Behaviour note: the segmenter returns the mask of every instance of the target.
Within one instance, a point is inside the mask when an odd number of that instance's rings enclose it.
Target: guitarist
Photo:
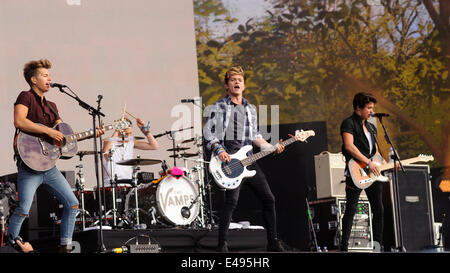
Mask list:
[[[257,116],[256,107],[252,105],[242,96],[245,89],[245,75],[242,67],[232,67],[226,73],[224,79],[224,84],[227,95],[213,104],[212,109],[207,118],[203,131],[206,142],[206,147],[213,156],[218,156],[224,162],[230,162],[230,154],[235,154],[242,146],[254,144],[263,150],[268,149],[274,149],[277,154],[284,150],[284,145],[278,144],[274,147],[266,141],[258,131],[257,126]],[[248,184],[263,204],[263,214],[266,230],[267,228],[268,251],[279,252],[285,251],[282,245],[277,238],[276,225],[275,199],[264,174],[258,165],[255,163],[248,168],[256,171],[256,175],[248,179]],[[225,191],[225,203],[221,211],[219,225],[218,252],[228,252],[227,240],[229,227],[233,212],[238,202],[241,184],[237,189]]]
[[[23,221],[28,215],[37,188],[42,184],[59,200],[64,207],[61,221],[60,244],[59,252],[72,252],[72,238],[76,216],[79,211],[78,209],[79,203],[70,186],[66,179],[56,167],[44,172],[38,172],[30,169],[21,159],[17,152],[15,156],[18,173],[17,190],[19,205],[9,219],[8,235],[9,241],[15,242],[13,240],[18,237]],[[16,128],[16,137],[19,130],[29,133],[46,135],[52,139],[58,141],[63,141],[64,135],[57,130],[50,128],[62,122],[55,103],[48,101],[44,95],[49,91],[50,87],[51,77],[49,71],[51,64],[49,60],[42,59],[37,61],[31,61],[25,64],[23,72],[25,79],[31,88],[29,91],[24,91],[20,93],[14,105],[14,125]],[[97,135],[101,135],[105,132],[97,128]],[[47,126],[40,126],[36,123],[39,123]]]
[[[353,102],[354,114],[343,121],[340,128],[341,135],[343,142],[342,151],[346,159],[346,206],[342,222],[342,233],[340,251],[348,251],[348,242],[360,194],[362,190],[357,188],[354,184],[348,172],[348,162],[352,159],[366,163],[366,168],[376,175],[380,175],[380,171],[376,164],[371,164],[371,159],[378,151],[377,138],[376,140],[377,131],[376,127],[367,121],[374,111],[374,107],[377,101],[370,93],[365,93],[361,92],[354,96]],[[375,182],[365,190],[372,209],[373,217],[372,225],[373,229],[373,239],[382,245],[383,236],[383,218],[384,210],[382,200],[382,184],[379,182]]]

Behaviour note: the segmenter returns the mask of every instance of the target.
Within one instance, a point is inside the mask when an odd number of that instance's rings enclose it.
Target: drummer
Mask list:
[[[119,165],[117,162],[134,158],[134,149],[145,150],[157,150],[159,146],[157,141],[150,132],[149,127],[145,125],[142,119],[136,117],[137,126],[145,136],[144,140],[139,140],[133,136],[133,129],[131,126],[127,129],[122,131],[117,130],[112,134],[111,138],[105,139],[103,143],[103,147],[102,151],[103,155],[102,161],[103,165],[103,173],[104,185],[105,187],[110,186],[111,172],[110,152],[112,149],[112,159],[114,176],[117,175],[118,183],[119,184],[121,180],[128,180],[132,179],[132,173],[133,171],[132,166]]]

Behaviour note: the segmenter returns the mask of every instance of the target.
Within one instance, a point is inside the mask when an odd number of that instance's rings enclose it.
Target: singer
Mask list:
[[[377,101],[370,93],[359,93],[354,96],[353,103],[354,114],[343,121],[340,128],[342,140],[343,140],[342,151],[346,160],[346,168],[345,172],[346,180],[346,198],[347,202],[342,222],[342,233],[340,251],[348,251],[348,242],[360,194],[362,190],[355,187],[348,171],[348,162],[353,158],[356,160],[367,163],[367,169],[373,172],[374,174],[379,175],[380,171],[376,164],[372,164],[370,159],[379,151],[377,139],[377,130],[375,126],[367,121],[374,112],[374,107]],[[373,214],[373,219],[372,223],[373,231],[373,239],[382,246],[383,232],[383,217],[384,211],[382,199],[382,186],[381,182],[375,182],[365,190],[369,200]]]
[[[230,154],[236,153],[239,149],[245,145],[255,144],[263,149],[267,148],[271,149],[272,145],[267,142],[257,130],[257,116],[256,107],[252,105],[242,96],[245,89],[245,75],[242,67],[232,67],[226,72],[224,80],[224,85],[227,95],[215,103],[211,112],[208,116],[203,130],[207,148],[212,155],[218,155],[223,162],[230,161]],[[246,185],[250,186],[258,198],[262,201],[263,207],[263,214],[267,236],[268,243],[267,250],[273,252],[283,252],[284,248],[281,243],[277,238],[275,203],[275,198],[270,189],[267,179],[257,163],[253,163],[248,169],[256,170],[256,175],[248,179]],[[227,242],[228,230],[233,212],[238,202],[241,185],[237,188],[232,190],[225,191],[225,202],[220,215],[218,245],[217,252],[229,252]],[[277,143],[275,153],[281,153],[284,149],[283,145]]]
[[[18,237],[23,221],[27,217],[31,207],[34,195],[37,189],[41,184],[45,184],[50,192],[60,201],[64,208],[61,220],[60,241],[60,245],[59,252],[63,253],[72,252],[72,238],[76,216],[78,212],[79,203],[70,186],[66,179],[56,167],[44,172],[38,172],[28,168],[24,162],[20,158],[19,154],[15,151],[16,164],[18,169],[17,190],[19,205],[9,219],[8,234],[8,244],[14,244],[13,239]],[[51,76],[48,70],[52,66],[49,60],[45,59],[35,61],[31,61],[25,64],[23,72],[25,79],[30,86],[30,91],[21,91],[14,105],[14,125],[16,129],[15,139],[20,131],[42,135],[46,135],[54,140],[61,141],[64,137],[61,132],[52,128],[54,126],[62,122],[57,109],[56,104],[46,99],[45,95],[50,89]],[[104,134],[104,131],[97,128],[97,135]],[[38,123],[45,125],[40,127]]]

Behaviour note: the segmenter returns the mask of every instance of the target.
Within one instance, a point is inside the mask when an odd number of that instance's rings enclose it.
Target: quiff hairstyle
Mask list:
[[[31,88],[32,84],[31,78],[36,75],[37,70],[40,68],[51,69],[52,65],[50,61],[46,59],[42,59],[35,61],[31,61],[25,64],[23,72],[24,76],[25,79],[30,86]]]
[[[236,75],[241,75],[244,79],[244,83],[246,79],[245,73],[241,66],[234,66],[236,67],[231,67],[225,74],[224,80],[224,84],[228,84],[229,79],[233,76]]]

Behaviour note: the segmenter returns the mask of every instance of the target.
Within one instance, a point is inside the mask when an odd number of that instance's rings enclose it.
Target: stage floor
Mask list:
[[[75,232],[72,239],[80,244],[80,253],[99,253],[102,238],[104,248],[108,251],[128,245],[135,244],[137,239],[139,244],[148,244],[149,239],[151,244],[159,244],[162,253],[196,253],[215,252],[218,238],[218,229],[195,229],[173,228],[163,228],[165,229],[125,230],[103,230],[101,235],[99,230],[94,230]],[[228,244],[231,252],[265,252],[267,242],[265,229],[230,229]],[[41,253],[56,253],[59,242],[59,236],[54,237],[40,238],[39,240],[31,241],[33,247]]]

